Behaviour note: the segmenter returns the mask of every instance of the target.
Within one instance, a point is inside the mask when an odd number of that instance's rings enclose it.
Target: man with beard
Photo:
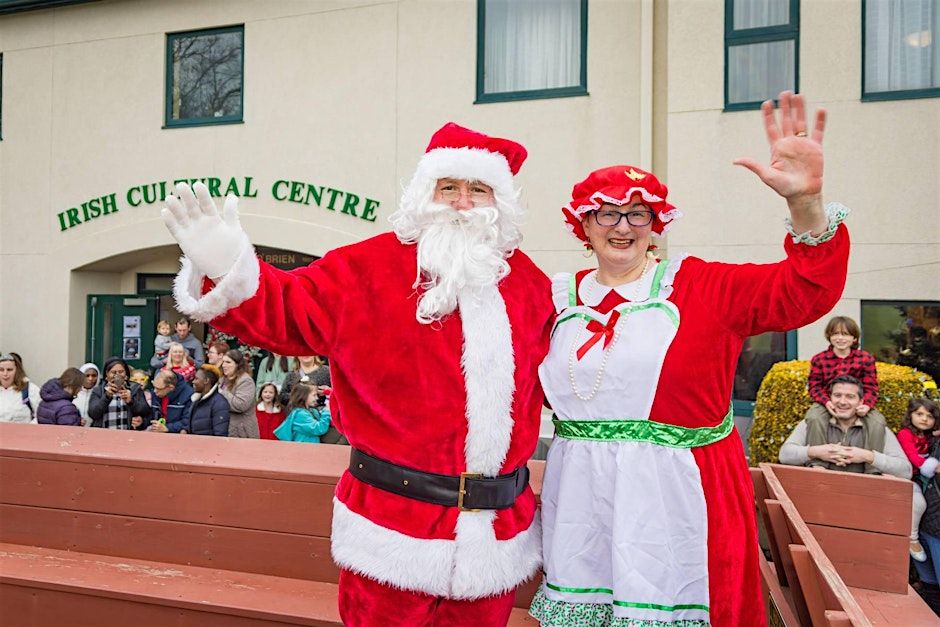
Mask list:
[[[545,355],[553,312],[548,278],[519,250],[521,211],[513,180],[527,154],[522,145],[450,124],[435,133],[391,220],[395,231],[332,251],[306,268],[283,272],[259,261],[238,222],[235,197],[227,198],[220,214],[203,185],[177,187],[178,197],[168,198],[163,218],[185,254],[174,292],[181,311],[246,341],[280,354],[318,354],[330,357],[336,425],[353,447],[349,469],[339,481],[334,500],[331,554],[340,568],[339,609],[345,626],[504,626],[509,619],[516,586],[530,578],[540,565],[540,534],[526,464],[537,442],[542,396],[536,370]]]

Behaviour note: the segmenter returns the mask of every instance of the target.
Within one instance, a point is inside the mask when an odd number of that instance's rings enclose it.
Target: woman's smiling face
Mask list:
[[[605,204],[597,211],[586,214],[582,219],[582,226],[597,257],[600,266],[606,271],[619,273],[643,263],[651,241],[652,216],[649,208],[644,205],[640,199],[636,198],[628,204],[621,206]],[[617,218],[612,214],[618,212],[623,214],[615,226],[605,226],[599,223],[599,218],[610,217]],[[650,220],[645,226],[632,226],[629,221],[641,223],[641,218]]]

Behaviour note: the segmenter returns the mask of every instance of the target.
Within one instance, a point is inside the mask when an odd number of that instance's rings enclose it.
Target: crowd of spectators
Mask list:
[[[909,551],[922,585],[933,589],[931,596],[940,598],[940,489],[935,478],[940,461],[940,408],[936,402],[926,397],[911,398],[901,427],[896,435],[887,425],[885,418],[876,408],[878,383],[874,357],[859,348],[860,331],[856,321],[838,315],[830,320],[824,331],[830,347],[812,358],[807,390],[814,401],[803,420],[799,422],[781,447],[778,457],[781,463],[834,471],[890,475],[910,481],[913,492]]]
[[[146,431],[182,435],[201,435],[315,442],[346,443],[331,423],[327,397],[331,393],[329,367],[319,356],[290,357],[274,354],[265,356],[254,374],[249,354],[230,347],[225,341],[213,341],[206,347],[193,335],[190,320],[181,317],[175,324],[175,334],[170,335],[170,322],[159,321],[149,370],[131,368],[127,361],[117,356],[107,358],[101,366],[91,362],[65,369],[60,376],[50,379],[40,386],[29,380],[21,358],[17,353],[0,354],[0,421]],[[303,402],[291,404],[292,390],[302,387]]]

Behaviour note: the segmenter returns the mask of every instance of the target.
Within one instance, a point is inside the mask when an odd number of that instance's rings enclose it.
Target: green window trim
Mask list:
[[[164,122],[162,129],[215,125],[238,124],[244,123],[245,59],[244,24],[224,27],[173,32],[166,34],[165,59],[165,99]],[[210,117],[188,118],[180,120],[172,120],[173,60],[173,43],[177,38],[205,35],[232,33],[239,33],[241,37],[241,83],[239,107],[239,111],[237,115]]]
[[[732,408],[735,416],[744,417],[752,417],[755,403],[755,401],[732,399]],[[786,360],[792,360],[797,359],[798,353],[797,330],[791,330],[786,332]]]
[[[861,0],[861,70],[860,101],[865,102],[879,102],[895,100],[903,100],[940,97],[940,87],[930,87],[921,89],[866,92],[866,63],[867,55],[866,36],[867,6],[868,0]],[[935,33],[935,36],[940,37],[940,33]]]
[[[729,103],[729,49],[734,46],[751,44],[794,41],[794,92],[799,92],[800,42],[799,0],[789,0],[789,24],[755,28],[739,29],[734,28],[734,0],[725,0],[724,75],[724,112],[752,110],[759,109],[764,100],[747,102]],[[776,93],[767,97],[775,100]]]
[[[492,93],[486,93],[484,88],[485,68],[485,30],[486,0],[477,0],[477,59],[476,98],[473,104],[482,104],[504,102],[584,96],[589,95],[587,88],[587,58],[588,0],[581,0],[580,15],[581,40],[579,85],[555,88]]]

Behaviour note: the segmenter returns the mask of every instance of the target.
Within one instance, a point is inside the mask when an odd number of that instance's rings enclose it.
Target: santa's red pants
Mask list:
[[[421,593],[396,589],[346,570],[341,570],[339,581],[339,611],[344,627],[505,627],[509,619],[514,600],[515,592],[511,591],[501,595],[469,601],[436,597]]]

